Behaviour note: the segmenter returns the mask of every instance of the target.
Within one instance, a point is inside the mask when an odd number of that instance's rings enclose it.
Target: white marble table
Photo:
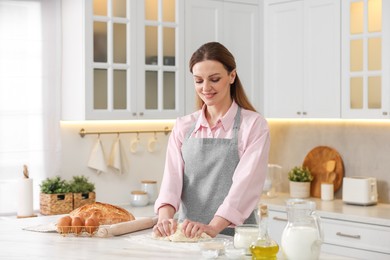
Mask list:
[[[151,233],[151,229],[115,237],[108,238],[90,237],[86,236],[78,237],[72,235],[64,236],[57,233],[45,233],[28,231],[21,229],[27,227],[55,223],[60,216],[40,216],[33,218],[17,219],[13,217],[0,217],[0,259],[23,259],[40,260],[53,259],[57,260],[66,259],[89,259],[93,260],[104,259],[196,259],[203,259],[195,243],[178,245],[174,243],[163,241],[152,241],[149,237]],[[149,206],[141,208],[126,208],[137,217],[152,216],[152,207]],[[343,260],[348,258],[326,255],[321,255],[321,260]],[[226,259],[226,256],[221,256],[217,259]]]

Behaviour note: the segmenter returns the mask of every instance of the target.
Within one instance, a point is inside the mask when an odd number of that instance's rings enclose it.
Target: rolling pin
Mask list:
[[[158,217],[153,217],[155,218],[142,218],[130,221],[120,223],[111,225],[110,226],[100,227],[97,233],[96,232],[96,236],[101,237],[105,237],[118,236],[142,230],[151,228],[157,223]]]

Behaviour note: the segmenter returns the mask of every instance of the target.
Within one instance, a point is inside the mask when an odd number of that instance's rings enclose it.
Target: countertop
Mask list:
[[[341,199],[337,199],[329,201],[324,201],[318,198],[311,197],[307,199],[316,202],[316,210],[318,214],[322,217],[331,218],[341,220],[350,221],[369,224],[390,227],[390,204],[383,204],[379,203],[375,205],[367,206],[353,205],[344,203]],[[261,201],[268,205],[269,209],[273,210],[282,211],[286,211],[286,200],[290,198],[288,193],[281,193],[273,198],[269,198],[263,195],[261,198]]]
[[[150,237],[151,229],[115,237],[105,238],[69,235],[63,236],[57,233],[47,233],[27,231],[22,228],[40,225],[45,225],[56,222],[60,215],[53,216],[41,216],[30,218],[0,217],[0,243],[1,247],[0,254],[0,259],[30,259],[34,260],[59,259],[127,259],[202,259],[201,254],[195,243],[175,243],[164,241],[153,241]],[[145,207],[126,207],[136,218],[143,217],[153,216],[153,206],[147,206]],[[320,260],[345,260],[350,258],[321,254]],[[226,256],[221,256],[217,259],[226,259]]]

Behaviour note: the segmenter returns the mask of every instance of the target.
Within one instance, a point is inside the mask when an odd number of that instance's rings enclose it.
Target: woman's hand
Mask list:
[[[177,225],[177,221],[174,219],[164,219],[160,221],[153,227],[153,231],[156,236],[161,237],[169,236],[175,233],[176,231]]]
[[[212,237],[215,237],[219,232],[215,229],[212,226],[197,222],[186,219],[186,220],[183,221],[182,226],[182,231],[186,237],[191,238],[200,237],[203,232],[207,234]]]
[[[168,204],[161,206],[158,211],[158,220],[157,224],[153,227],[153,231],[156,236],[161,237],[169,236],[175,233],[176,232],[177,224],[177,220],[173,219],[175,212],[175,208],[171,205]]]

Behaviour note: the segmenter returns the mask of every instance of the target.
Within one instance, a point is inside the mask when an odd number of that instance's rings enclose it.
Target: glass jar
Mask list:
[[[242,224],[244,225],[239,225],[235,227],[234,243],[234,247],[236,248],[240,248],[245,249],[245,253],[250,255],[250,249],[249,249],[252,243],[252,242],[256,241],[258,234],[258,225],[252,224]]]

